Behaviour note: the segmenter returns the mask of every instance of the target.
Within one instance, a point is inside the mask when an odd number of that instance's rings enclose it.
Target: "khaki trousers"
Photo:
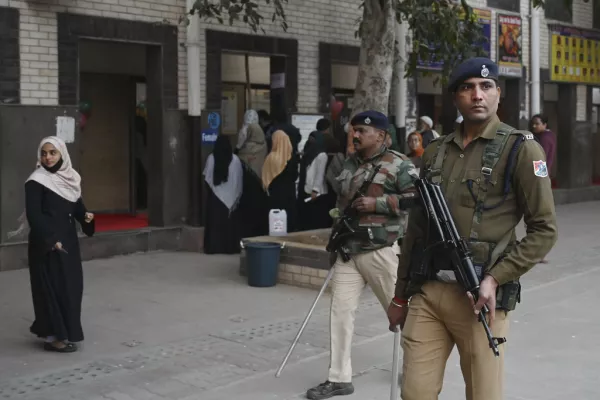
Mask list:
[[[456,343],[460,357],[460,364],[466,387],[466,400],[503,400],[504,358],[505,344],[499,345],[500,357],[495,357],[489,346],[484,329],[474,314],[469,300],[464,291],[458,284],[433,281],[423,285],[423,293],[412,297],[406,322],[402,332],[403,362],[403,371],[400,397],[404,400],[437,400],[442,389],[443,379],[446,363]],[[509,323],[506,311],[496,310],[496,317],[492,326],[492,332],[494,337],[507,337]]]
[[[354,329],[355,313],[358,306],[360,296],[366,284],[368,284],[386,311],[394,295],[397,271],[399,248],[396,243],[393,246],[362,254],[354,255],[349,262],[343,262],[339,256],[333,267],[335,272],[332,278],[332,294],[330,318],[330,355],[329,382],[351,382],[352,378],[351,355],[351,348]]]

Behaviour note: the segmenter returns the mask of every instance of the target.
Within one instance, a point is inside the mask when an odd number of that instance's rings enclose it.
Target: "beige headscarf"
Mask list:
[[[81,177],[73,168],[66,144],[63,140],[56,136],[50,136],[42,139],[38,147],[36,168],[26,181],[35,181],[67,200],[74,203],[78,201],[81,196]],[[41,164],[41,153],[42,147],[47,143],[51,144],[61,153],[62,164],[59,170],[54,173],[47,171]],[[10,238],[20,235],[29,229],[25,211],[18,219],[20,223],[18,230],[7,233]]]
[[[256,174],[260,178],[262,173],[262,169],[267,153],[267,146],[263,130],[258,123],[252,123],[245,126],[245,139],[239,148],[237,154],[241,161],[248,165]]]
[[[283,172],[292,155],[292,145],[288,135],[281,130],[274,131],[272,138],[272,149],[266,158],[264,164],[262,171],[262,177],[263,187],[267,190],[272,181],[280,174]]]

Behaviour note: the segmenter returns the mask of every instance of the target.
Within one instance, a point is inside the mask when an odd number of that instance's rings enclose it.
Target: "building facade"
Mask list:
[[[0,242],[5,242],[6,233],[14,228],[23,206],[23,183],[35,165],[35,149],[42,137],[56,134],[66,138],[75,165],[82,175],[85,200],[91,210],[115,215],[144,213],[150,226],[188,225],[195,209],[198,215],[202,198],[193,194],[202,165],[196,153],[208,154],[212,145],[199,139],[206,124],[188,116],[188,99],[195,90],[204,115],[214,110],[220,113],[219,131],[235,140],[247,108],[268,110],[275,119],[289,119],[308,135],[319,117],[329,116],[333,105],[338,132],[348,116],[359,63],[359,42],[355,35],[361,13],[358,0],[307,0],[286,4],[288,29],[284,32],[278,23],[271,23],[269,9],[264,9],[264,32],[253,32],[240,21],[232,24],[201,20],[197,26],[199,81],[188,79],[189,32],[185,22],[186,0],[0,0],[0,188]],[[550,128],[557,132],[559,152],[555,174],[558,188],[588,188],[599,175],[600,167],[594,161],[598,153],[597,114],[593,93],[600,81],[555,80],[551,32],[585,36],[596,45],[592,2],[574,0],[572,14],[564,13],[563,0],[548,0],[540,28],[541,98],[542,110],[551,117]],[[528,0],[482,0],[469,2],[477,10],[489,36],[489,56],[503,62],[501,118],[509,123],[526,129],[531,112],[530,5]],[[407,132],[411,132],[419,115],[430,115],[438,126],[450,126],[457,114],[447,93],[433,83],[436,66],[421,65],[432,73],[418,75],[407,88]],[[393,95],[389,114],[395,114]],[[579,34],[568,27],[584,29]]]

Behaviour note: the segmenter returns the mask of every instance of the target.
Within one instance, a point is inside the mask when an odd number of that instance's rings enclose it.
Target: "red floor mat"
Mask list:
[[[95,220],[96,232],[117,231],[143,228],[148,226],[148,219],[147,214],[138,214],[137,216],[133,216],[125,214],[95,214]]]

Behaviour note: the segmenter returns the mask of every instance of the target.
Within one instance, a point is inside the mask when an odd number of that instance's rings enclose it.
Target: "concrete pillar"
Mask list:
[[[579,111],[581,115],[577,116],[577,107],[578,99],[577,86],[568,84],[559,84],[558,88],[561,105],[558,111],[558,129],[559,135],[557,139],[557,158],[560,162],[560,166],[557,170],[556,178],[559,188],[577,188],[590,186],[592,181],[593,163],[593,137],[591,123],[584,120],[585,112]]]

